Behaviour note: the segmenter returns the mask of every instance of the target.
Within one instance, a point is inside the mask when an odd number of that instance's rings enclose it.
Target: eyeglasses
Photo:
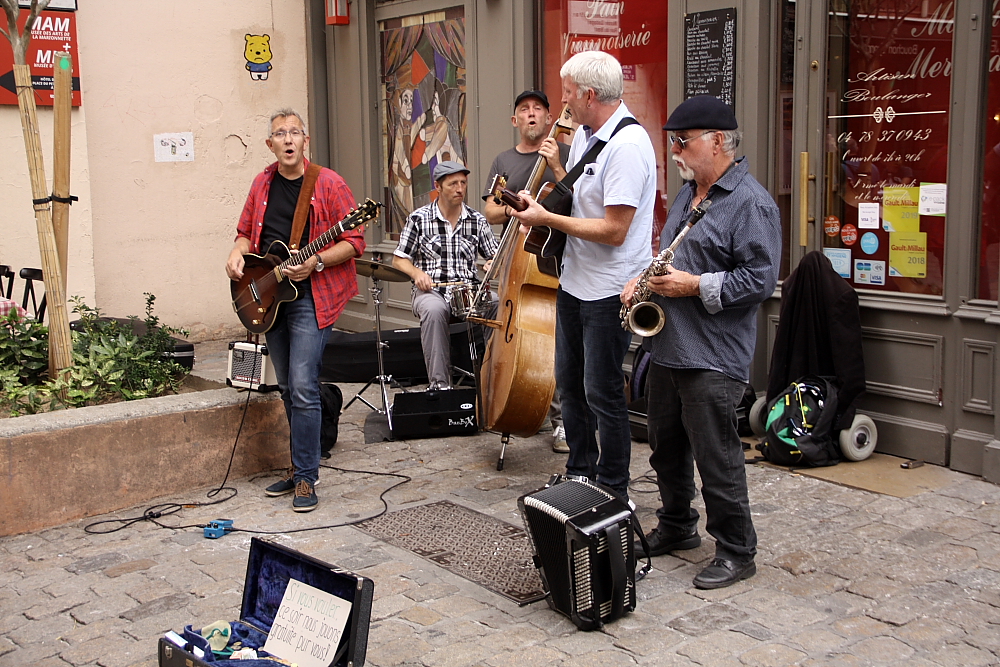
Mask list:
[[[284,139],[286,135],[290,136],[293,140],[305,135],[302,130],[296,129],[292,129],[287,131],[283,130],[272,132],[270,136],[275,139],[279,140]]]
[[[669,136],[669,140],[671,147],[676,144],[680,144],[680,150],[684,150],[689,142],[715,132],[717,130],[708,130],[694,137],[682,138],[671,135]]]

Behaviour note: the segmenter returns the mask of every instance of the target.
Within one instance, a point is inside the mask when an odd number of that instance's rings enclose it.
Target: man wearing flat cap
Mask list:
[[[537,161],[540,156],[545,158],[546,166],[541,183],[560,181],[567,174],[564,168],[569,152],[569,145],[548,137],[553,120],[548,97],[544,92],[536,90],[525,90],[516,97],[511,123],[519,132],[519,142],[512,148],[497,155],[492,164],[483,193],[485,204],[483,211],[488,221],[494,225],[506,224],[510,218],[509,207],[494,202],[490,188],[496,174],[507,174],[507,189],[516,192],[525,188]],[[552,442],[553,452],[569,453],[562,421],[561,405],[558,390],[556,390],[549,408],[548,417],[553,429]]]
[[[488,260],[492,259],[498,248],[497,240],[485,217],[465,203],[469,170],[457,161],[443,161],[434,168],[433,177],[437,198],[429,204],[417,209],[408,217],[393,257],[393,266],[407,274],[414,283],[412,311],[420,320],[422,348],[431,389],[449,389],[451,384],[449,323],[451,316],[451,307],[446,297],[451,286],[441,283],[463,283],[472,287],[479,282],[475,260],[477,254]]]
[[[661,248],[667,248],[685,224],[691,209],[710,200],[711,205],[675,250],[674,262],[666,275],[651,277],[647,283],[666,318],[662,331],[651,338],[652,358],[647,382],[650,464],[656,472],[661,501],[657,527],[647,535],[653,556],[699,546],[698,512],[690,505],[695,496],[694,463],[698,464],[707,516],[706,531],[716,540],[715,557],[692,581],[697,588],[712,589],[728,586],[755,574],[756,535],[750,514],[742,444],[737,433],[736,407],[745,391],[756,339],[756,318],[760,302],[771,296],[776,286],[781,254],[781,227],[778,208],[769,193],[751,176],[747,159],[735,157],[741,135],[731,108],[714,96],[697,96],[684,101],[670,116],[663,130],[670,131],[670,154],[685,182],[671,205],[661,239]],[[622,301],[629,304],[636,284],[632,279],[621,294]]]

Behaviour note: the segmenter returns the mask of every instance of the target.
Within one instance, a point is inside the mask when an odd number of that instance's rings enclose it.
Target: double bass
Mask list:
[[[505,450],[510,434],[526,437],[536,434],[544,421],[554,393],[555,326],[557,278],[539,269],[539,258],[524,249],[524,235],[516,218],[511,218],[504,230],[494,262],[482,285],[483,290],[498,273],[498,311],[496,320],[469,317],[495,329],[486,346],[479,375],[481,423],[485,429],[502,433],[502,446],[496,470],[502,470]],[[540,155],[524,188],[534,195],[539,192],[546,167],[546,159]],[[553,139],[572,131],[570,110],[567,104],[547,135]],[[502,176],[491,188],[495,195],[506,185]],[[481,302],[478,294],[475,303]]]

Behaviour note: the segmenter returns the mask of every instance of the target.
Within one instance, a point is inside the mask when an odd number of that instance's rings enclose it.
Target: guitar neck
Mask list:
[[[299,264],[305,259],[298,259],[301,257],[307,259],[318,252],[332,240],[345,231],[348,221],[353,220],[353,216],[339,223],[319,236],[314,240],[300,249],[299,253],[293,254],[276,268],[282,269]]]

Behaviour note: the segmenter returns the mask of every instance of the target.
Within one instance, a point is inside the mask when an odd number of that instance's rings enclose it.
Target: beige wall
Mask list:
[[[242,331],[230,305],[228,281],[223,268],[251,179],[274,159],[264,144],[268,115],[280,106],[292,106],[306,114],[305,25],[303,3],[293,0],[229,0],[218,2],[120,2],[89,0],[77,13],[83,108],[74,112],[73,192],[82,200],[73,206],[69,294],[81,294],[110,316],[142,315],[145,291],[156,295],[156,314],[168,325],[192,329],[192,339],[238,335]],[[0,237],[0,263],[38,266],[38,250],[17,107],[0,107],[0,151],[13,158],[0,161]],[[154,162],[153,134],[187,131],[194,133],[194,162]],[[274,65],[266,81],[252,81],[243,57],[246,34],[269,34]],[[43,143],[51,145],[51,110],[39,112]]]
[[[41,268],[37,231],[32,202],[32,193],[18,106],[0,106],[0,223],[0,264],[10,265],[17,272],[24,267]],[[67,296],[82,296],[89,305],[94,305],[95,289],[92,232],[92,211],[87,150],[86,113],[84,109],[75,109],[72,114],[71,192],[81,199],[71,207],[67,280]],[[46,192],[51,192],[53,131],[51,107],[39,107],[37,117],[47,179]],[[12,297],[20,303],[25,283],[16,277]]]

